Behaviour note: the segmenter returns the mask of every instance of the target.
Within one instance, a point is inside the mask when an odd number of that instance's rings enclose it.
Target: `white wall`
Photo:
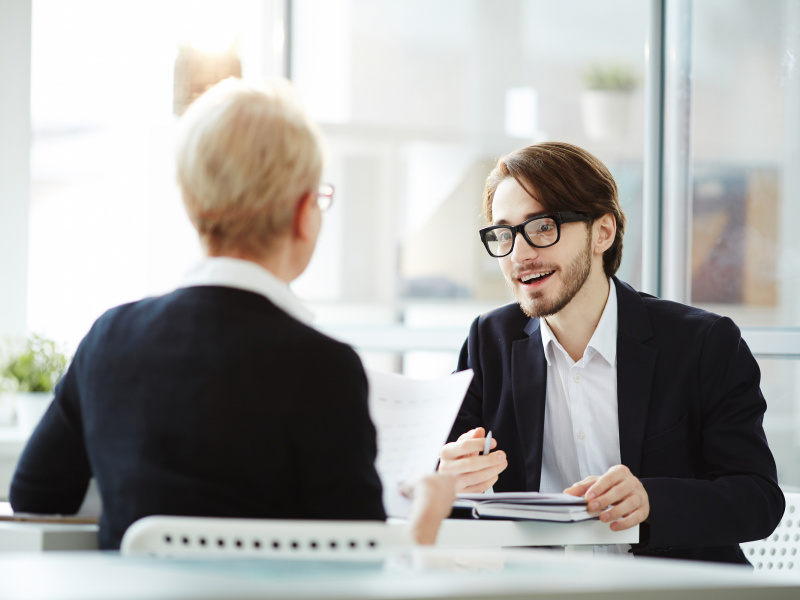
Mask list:
[[[0,336],[24,333],[27,327],[28,215],[30,192],[30,73],[32,0],[3,0],[0,4]]]

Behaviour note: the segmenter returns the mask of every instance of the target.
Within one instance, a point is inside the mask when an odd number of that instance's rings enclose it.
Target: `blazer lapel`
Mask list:
[[[652,387],[652,382],[657,354],[657,350],[643,343],[653,336],[646,308],[640,296],[634,289],[615,278],[618,301],[617,381],[618,416],[621,460],[637,478],[640,474],[642,448]]]
[[[517,424],[521,445],[525,454],[526,489],[530,491],[538,491],[540,486],[546,395],[547,370],[538,319],[530,319],[524,330],[528,337],[512,342],[512,369],[511,373],[513,401],[517,418]]]

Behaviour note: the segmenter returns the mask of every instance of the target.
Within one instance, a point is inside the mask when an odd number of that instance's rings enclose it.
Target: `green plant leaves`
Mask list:
[[[65,371],[68,363],[66,355],[61,352],[53,341],[33,333],[18,350],[12,350],[6,363],[1,367],[0,376],[17,381],[19,392],[47,392],[51,391]]]
[[[587,89],[594,90],[602,90],[631,91],[635,89],[638,83],[638,78],[635,72],[631,67],[620,64],[594,64],[584,74],[585,85]]]

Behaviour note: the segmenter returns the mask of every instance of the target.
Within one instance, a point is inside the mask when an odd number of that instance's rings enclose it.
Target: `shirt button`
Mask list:
[[[580,440],[584,440],[585,436],[585,434],[583,431],[579,431],[577,434],[577,438]]]
[[[576,374],[573,376],[573,380],[577,383],[579,383],[582,379],[581,375],[580,374]]]

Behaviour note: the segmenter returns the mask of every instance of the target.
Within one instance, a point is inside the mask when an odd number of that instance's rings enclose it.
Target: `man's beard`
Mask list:
[[[520,289],[517,280],[507,281],[516,299],[524,313],[531,318],[538,318],[550,316],[556,314],[569,304],[588,279],[591,269],[592,254],[591,249],[591,228],[585,245],[582,250],[566,268],[557,270],[564,286],[562,293],[557,297],[550,299],[546,297],[544,292],[538,292],[532,295],[527,293]],[[539,269],[539,265],[533,265],[533,268]]]

